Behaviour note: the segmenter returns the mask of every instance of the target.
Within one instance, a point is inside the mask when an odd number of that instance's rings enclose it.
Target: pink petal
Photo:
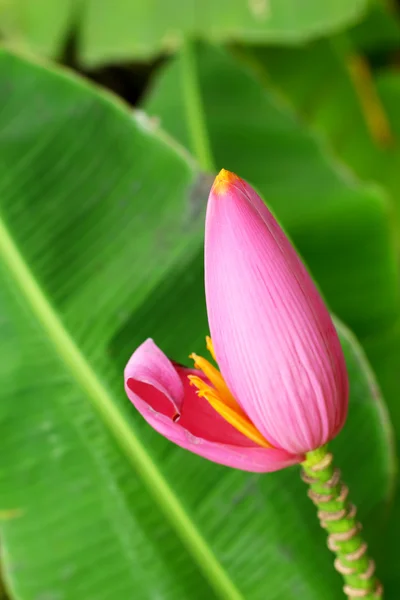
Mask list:
[[[199,372],[173,364],[149,338],[134,352],[125,369],[125,389],[129,398],[148,423],[158,432],[173,442],[182,447],[215,462],[248,471],[261,472],[273,471],[284,468],[301,461],[303,457],[291,455],[283,450],[260,448],[249,440],[230,425],[203,399],[199,398],[186,377],[191,373],[202,376]],[[180,419],[174,421],[177,410],[181,413]]]
[[[223,171],[218,177],[210,195],[206,220],[205,260],[207,306],[211,335],[220,369],[231,391],[258,429],[273,445],[284,449],[291,453],[303,453],[319,447],[336,435],[343,425],[347,414],[348,396],[348,383],[344,359],[338,338],[329,314],[314,284],[291,244],[268,209],[250,186],[233,174]]]

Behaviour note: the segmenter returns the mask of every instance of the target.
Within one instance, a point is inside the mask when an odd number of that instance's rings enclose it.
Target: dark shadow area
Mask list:
[[[130,62],[115,64],[108,64],[97,68],[89,69],[84,68],[79,62],[78,41],[78,29],[74,25],[67,39],[62,53],[59,60],[62,64],[72,69],[97,84],[112,91],[133,106],[138,104],[147,88],[150,79],[155,71],[167,60],[167,56],[160,56],[151,61],[143,62],[134,61]]]

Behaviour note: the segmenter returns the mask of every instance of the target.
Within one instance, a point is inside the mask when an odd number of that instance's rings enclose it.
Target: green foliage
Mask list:
[[[367,0],[332,0],[328,3],[322,3],[318,0],[302,0],[301,5],[295,0],[204,0],[200,1],[174,0],[168,2],[158,0],[154,2],[117,0],[46,0],[7,0],[0,16],[0,29],[11,42],[23,45],[34,51],[53,57],[58,55],[60,47],[72,25],[78,25],[78,44],[83,62],[90,65],[139,57],[143,58],[153,56],[162,50],[171,51],[180,45],[184,36],[205,37],[216,41],[235,40],[255,42],[276,41],[294,43],[336,30],[358,18],[366,10]]]
[[[370,9],[364,19],[360,22],[349,32],[352,44],[358,50],[364,52],[376,52],[380,53],[390,51],[396,51],[400,43],[400,21],[397,16],[395,9],[394,3],[380,0],[376,0],[371,3]]]
[[[369,125],[368,116],[374,117],[377,109],[374,105],[366,114],[360,96],[367,85],[368,101],[383,101],[384,105],[391,101],[386,97],[376,97],[375,82],[371,81],[368,73],[361,72],[362,81],[358,90],[352,76],[354,69],[354,55],[341,37],[333,40],[322,40],[311,44],[296,52],[286,48],[258,49],[253,54],[257,60],[257,67],[270,82],[281,90],[296,109],[318,132],[325,136],[339,157],[361,177],[369,181],[374,180],[385,186],[392,199],[398,201],[396,177],[389,177],[397,161],[397,153],[396,144],[390,140],[391,123],[389,123],[389,136],[383,131],[378,129],[374,138],[374,128]]]
[[[238,40],[253,42],[277,41],[293,43],[318,35],[325,31],[335,30],[344,24],[355,19],[366,6],[365,0],[337,0],[324,4],[316,0],[302,0],[301,6],[294,0],[232,0],[193,2],[182,0],[174,0],[168,4],[161,0],[151,3],[133,2],[128,6],[124,0],[103,0],[101,8],[96,0],[88,0],[82,31],[82,49],[84,60],[88,62],[100,62],[106,59],[123,59],[128,56],[150,56],[161,50],[177,49],[184,36],[206,37],[215,41]]]
[[[203,292],[202,253],[203,213],[209,182],[186,152],[141,114],[134,115],[115,99],[60,71],[33,64],[5,51],[0,56],[0,97],[8,96],[0,112],[0,165],[1,337],[4,354],[0,369],[4,399],[0,406],[0,502],[3,518],[0,526],[6,582],[12,597],[27,600],[42,598],[84,599],[147,598],[222,598],[335,600],[341,597],[340,582],[296,468],[266,476],[250,475],[214,465],[169,444],[144,424],[123,395],[122,368],[135,346],[150,334],[173,358],[183,361],[190,350],[201,348],[207,329]],[[338,325],[351,379],[351,404],[349,420],[333,447],[364,521],[366,538],[378,548],[388,501],[392,494],[395,463],[390,425],[373,375],[354,337],[342,326]],[[333,188],[325,218],[346,219],[345,202],[360,212],[360,225],[376,222],[379,230],[374,243],[389,282],[383,303],[372,307],[371,315],[390,313],[392,281],[384,202],[378,192],[341,177],[323,155],[316,142],[267,96],[261,110],[269,110],[276,127],[273,138],[282,158],[293,141],[288,175],[293,173],[296,155],[303,170],[315,163],[320,186]],[[310,197],[300,217],[292,219],[292,234],[314,235],[326,209],[317,212],[314,226],[306,227],[317,191],[302,191],[302,203]],[[291,210],[290,185],[280,187],[276,177],[273,187],[258,185],[277,210],[280,199],[286,220]],[[268,136],[259,140],[259,153],[269,154]],[[260,101],[264,96],[250,86],[250,94]],[[231,153],[239,168],[240,154]]]
[[[41,55],[55,57],[60,55],[69,32],[74,22],[75,10],[79,0],[1,0],[0,5],[0,33],[6,40],[19,47],[32,51]]]

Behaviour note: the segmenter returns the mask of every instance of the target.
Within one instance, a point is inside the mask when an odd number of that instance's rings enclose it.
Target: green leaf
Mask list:
[[[352,44],[361,52],[372,53],[395,52],[399,46],[400,42],[400,24],[395,6],[388,2],[383,2],[380,0],[374,0],[371,5],[366,17],[349,32]]]
[[[382,127],[379,110],[378,123],[376,115],[377,109],[375,84],[368,70],[368,66],[349,50],[345,37],[334,40],[322,40],[308,45],[297,52],[287,49],[257,49],[256,54],[259,68],[266,74],[271,84],[279,88],[301,117],[306,119],[311,126],[325,137],[337,155],[362,178],[368,181],[374,180],[384,184],[392,199],[391,190],[384,177],[393,145],[386,130]],[[364,97],[368,103],[368,112],[363,109]],[[359,81],[358,85],[359,89],[355,86],[355,77]]]
[[[0,7],[0,32],[7,41],[39,54],[51,57],[58,57],[66,42],[68,33],[72,27],[78,0],[30,0],[6,0]]]
[[[300,50],[273,48],[269,49],[259,48],[255,51],[258,63],[258,70],[268,77],[269,84],[278,87],[295,109],[314,129],[323,134],[338,156],[362,178],[368,181],[374,180],[384,187],[397,212],[394,223],[398,246],[400,237],[400,188],[397,175],[400,156],[396,143],[400,127],[397,108],[399,89],[397,73],[388,69],[380,72],[376,76],[368,70],[368,64],[344,47],[342,38],[334,41],[324,40],[309,44]],[[352,135],[347,135],[350,128]],[[375,124],[371,126],[371,118]]]
[[[400,238],[400,186],[398,172],[400,161],[400,151],[396,142],[400,134],[400,121],[398,108],[400,97],[400,78],[397,71],[388,69],[380,71],[375,80],[377,91],[381,100],[388,119],[393,137],[393,141],[385,152],[382,152],[382,169],[379,179],[389,190],[396,205],[398,219],[396,220],[398,238]]]
[[[6,582],[13,598],[28,600],[43,598],[114,600],[118,598],[212,599],[221,598],[337,600],[341,583],[296,467],[273,475],[253,475],[217,466],[173,446],[150,429],[125,398],[122,386],[122,367],[137,344],[150,335],[178,361],[200,345],[207,330],[203,292],[202,253],[203,211],[208,184],[185,153],[141,115],[134,118],[119,102],[63,72],[51,71],[4,52],[0,56],[0,97],[8,96],[0,112],[0,295],[3,359],[0,363],[2,398],[0,406],[0,531]],[[351,406],[347,426],[333,445],[366,526],[366,537],[372,541],[382,525],[383,508],[392,490],[394,462],[390,428],[383,403],[371,373],[353,336],[339,327],[351,379]],[[365,453],[365,439],[375,452]]]
[[[253,42],[269,42],[274,41],[293,43],[317,36],[326,31],[336,30],[360,17],[367,4],[366,0],[333,0],[324,4],[316,0],[302,0],[301,6],[294,0],[226,0],[217,2],[206,0],[200,3],[175,0],[167,4],[161,0],[151,3],[140,1],[128,3],[123,0],[103,0],[100,6],[96,0],[87,0],[86,11],[82,22],[81,41],[83,60],[89,64],[129,58],[133,56],[147,57],[164,50],[171,50],[179,46],[185,36],[196,36],[215,41],[238,40]]]
[[[240,65],[222,50],[202,45],[198,53],[198,67],[207,124],[216,165],[235,171],[255,185],[267,199],[305,259],[326,297],[333,311],[359,335],[365,336],[389,327],[397,317],[398,297],[395,253],[388,208],[384,194],[378,189],[361,184],[327,158],[319,141],[298,122],[277,97],[263,87],[248,68]],[[161,71],[144,106],[152,116],[159,118],[163,127],[189,147],[189,130],[186,122],[182,117],[182,78],[184,73],[179,57]]]
[[[74,0],[8,0],[0,24],[6,36],[16,43],[20,43],[32,50],[51,56],[57,56],[73,18],[79,19],[79,47],[84,62],[89,65],[128,59],[135,57],[146,58],[157,54],[161,51],[170,51],[179,46],[185,36],[198,36],[213,40],[245,40],[255,42],[276,41],[293,43],[317,36],[326,31],[337,30],[358,19],[366,8],[367,0],[332,0],[326,5],[317,0],[302,0],[301,8],[295,0],[225,0],[217,2],[210,0],[195,1],[175,0],[171,2],[139,0],[128,2],[124,0],[87,0],[79,4]]]
[[[295,51],[289,48],[261,48],[253,49],[259,72],[265,79],[269,86],[275,86],[293,106],[298,114],[318,132],[326,138],[343,161],[359,173],[359,166],[366,164],[365,168],[373,169],[377,153],[377,149],[372,138],[357,94],[350,76],[349,65],[346,61],[347,52],[342,51],[341,40],[321,39]],[[352,135],[348,135],[351,126]]]

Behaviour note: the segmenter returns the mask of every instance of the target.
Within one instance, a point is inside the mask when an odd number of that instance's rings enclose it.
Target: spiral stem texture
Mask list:
[[[329,533],[327,542],[329,549],[337,555],[334,564],[335,568],[343,577],[345,584],[343,590],[349,600],[360,598],[364,600],[381,600],[383,596],[383,590],[382,586],[375,576],[375,563],[368,555],[368,548],[361,535],[361,525],[356,519],[356,507],[348,501],[348,488],[341,480],[340,470],[333,465],[333,456],[325,446],[307,454],[306,460],[302,465],[302,480],[309,485],[308,495],[318,510],[318,516],[321,526]]]

